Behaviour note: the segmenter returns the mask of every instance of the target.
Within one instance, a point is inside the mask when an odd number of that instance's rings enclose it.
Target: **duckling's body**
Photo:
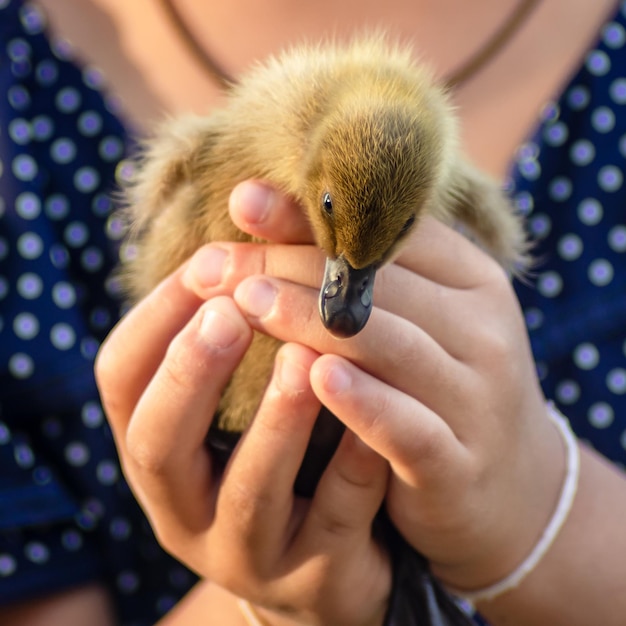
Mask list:
[[[204,243],[221,240],[246,241],[252,239],[232,224],[227,207],[229,194],[237,183],[248,178],[264,179],[295,197],[307,213],[316,241],[329,258],[329,273],[319,301],[324,322],[333,333],[347,337],[361,329],[369,314],[375,269],[392,259],[422,214],[429,213],[446,222],[463,222],[504,267],[511,271],[524,261],[526,245],[522,226],[498,188],[459,157],[456,144],[456,123],[444,91],[433,83],[427,71],[411,59],[410,52],[388,45],[381,37],[364,38],[342,48],[332,45],[299,48],[255,68],[230,92],[226,106],[206,117],[190,116],[167,122],[148,146],[135,183],[128,191],[127,199],[137,254],[125,266],[126,282],[132,299],[139,299]],[[222,399],[217,426],[225,430],[242,431],[251,419],[270,374],[278,342],[258,334]],[[344,291],[356,275],[360,281],[353,292]]]

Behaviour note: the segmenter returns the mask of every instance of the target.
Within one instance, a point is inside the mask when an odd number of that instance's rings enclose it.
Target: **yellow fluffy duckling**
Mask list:
[[[448,223],[463,223],[508,271],[524,265],[527,245],[522,225],[495,184],[467,163],[458,152],[456,122],[445,91],[434,83],[428,71],[412,59],[411,50],[390,44],[382,36],[362,37],[344,46],[329,43],[295,48],[252,69],[229,93],[226,105],[207,116],[189,116],[167,121],[147,143],[133,184],[125,191],[136,254],[123,268],[130,297],[138,300],[204,243],[221,240],[250,241],[231,221],[227,209],[228,197],[235,184],[248,178],[263,179],[298,199],[309,221],[316,241],[328,259],[325,278],[319,295],[322,323],[336,336],[349,337],[364,327],[372,307],[375,270],[393,259],[426,212]],[[240,432],[250,422],[270,374],[278,341],[258,334],[223,397],[217,424],[221,430]]]

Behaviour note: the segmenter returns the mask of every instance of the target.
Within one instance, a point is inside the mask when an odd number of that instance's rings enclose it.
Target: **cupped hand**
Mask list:
[[[383,500],[388,478],[387,463],[350,433],[344,437],[312,500],[308,501],[294,497],[293,486],[320,404],[310,388],[310,370],[319,354],[304,345],[287,344],[279,351],[275,371],[254,421],[241,440],[224,472],[215,469],[204,442],[223,387],[251,341],[252,330],[231,298],[222,295],[220,285],[202,299],[188,287],[190,269],[183,267],[164,281],[120,321],[103,346],[97,360],[97,380],[126,475],[164,547],[204,577],[271,612],[271,624],[338,624],[373,625],[382,623],[391,586],[391,574],[386,552],[372,539],[372,522]]]
[[[510,573],[532,549],[554,510],[564,471],[564,453],[555,428],[547,417],[520,309],[507,276],[493,260],[458,233],[426,216],[395,263],[378,272],[374,293],[375,308],[365,329],[354,338],[339,341],[326,332],[318,317],[317,300],[324,260],[314,248],[286,246],[245,246],[218,244],[228,259],[219,284],[233,295],[251,325],[280,339],[306,345],[322,355],[311,366],[311,382],[317,397],[368,445],[388,460],[393,472],[385,502],[392,519],[407,540],[430,559],[435,573],[455,588],[478,589]],[[310,236],[300,211],[283,197],[260,185],[244,183],[231,198],[231,215],[236,223],[251,234],[275,241],[305,243]],[[203,294],[202,260],[215,250],[211,247],[200,250],[191,262],[189,275],[197,293]]]

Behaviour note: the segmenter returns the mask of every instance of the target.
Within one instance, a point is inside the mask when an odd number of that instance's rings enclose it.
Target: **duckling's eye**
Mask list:
[[[406,221],[401,230],[401,235],[405,234],[415,222],[415,216],[413,215]]]
[[[327,191],[323,196],[322,201],[322,205],[324,209],[328,215],[332,215],[333,209],[333,207],[332,200],[330,195]]]

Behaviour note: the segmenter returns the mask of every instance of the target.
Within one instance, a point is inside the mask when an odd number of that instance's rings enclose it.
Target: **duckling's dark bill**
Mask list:
[[[370,315],[372,307],[374,281],[376,270],[376,266],[369,266],[362,269],[354,269],[342,255],[334,259],[327,258],[324,277],[319,300],[320,315],[325,327],[335,336],[345,338],[353,336],[363,329]]]

